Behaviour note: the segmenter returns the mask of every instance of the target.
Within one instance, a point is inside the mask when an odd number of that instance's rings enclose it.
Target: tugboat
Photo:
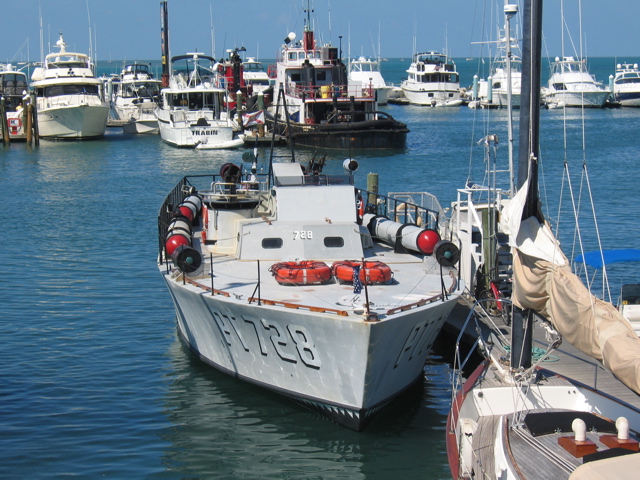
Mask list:
[[[347,68],[343,62],[338,48],[331,45],[317,45],[311,25],[310,8],[306,8],[307,15],[302,42],[298,41],[294,32],[288,34],[277,58],[277,70],[273,94],[279,98],[269,108],[271,116],[267,118],[267,124],[279,134],[286,136],[298,146],[346,150],[399,149],[405,148],[408,129],[405,123],[397,121],[385,112],[377,111],[377,103],[374,92],[358,83],[349,83]],[[287,119],[274,115],[278,107],[282,111],[284,101],[291,116]],[[279,96],[281,90],[285,93]]]

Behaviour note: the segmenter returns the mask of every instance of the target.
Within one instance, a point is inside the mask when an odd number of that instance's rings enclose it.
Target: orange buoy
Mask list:
[[[382,262],[376,261],[372,261],[364,262],[364,266],[362,261],[338,261],[333,263],[331,270],[332,274],[337,278],[340,283],[353,283],[353,278],[354,268],[360,266],[359,278],[362,283],[367,285],[389,283],[392,278],[392,271],[390,267]]]
[[[303,261],[299,262],[280,262],[271,266],[269,270],[274,276],[277,282],[281,284],[292,285],[300,285],[319,284],[324,283],[330,280],[332,275],[331,270],[324,262],[314,261]]]

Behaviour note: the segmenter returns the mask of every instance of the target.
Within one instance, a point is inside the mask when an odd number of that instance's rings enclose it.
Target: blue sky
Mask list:
[[[316,22],[316,37],[324,43],[332,42],[336,47],[342,34],[343,56],[347,56],[350,47],[352,55],[373,55],[380,44],[383,57],[410,57],[416,44],[418,50],[443,50],[446,46],[453,57],[480,56],[483,47],[471,43],[495,38],[496,25],[503,22],[503,0],[311,0]],[[90,26],[93,33],[95,51],[99,60],[154,60],[160,58],[160,0],[3,0],[1,21],[0,62],[40,59],[40,11],[42,15],[45,54],[49,52],[49,44],[54,44],[61,29],[70,50],[89,53]],[[294,30],[300,38],[307,0],[245,0],[241,2],[214,0],[169,0],[169,12],[171,55],[197,51],[211,54],[213,30],[216,57],[222,57],[225,49],[245,45],[248,55],[272,60],[287,33]],[[583,48],[587,56],[640,56],[640,0],[613,0],[606,2],[582,0],[582,16]],[[557,56],[561,53],[560,0],[545,0],[543,54]],[[578,19],[578,0],[565,0],[565,17],[575,45],[579,50],[580,26]],[[565,54],[572,54],[569,39],[565,34]]]

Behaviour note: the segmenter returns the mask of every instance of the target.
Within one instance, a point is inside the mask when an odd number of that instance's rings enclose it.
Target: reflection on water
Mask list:
[[[164,460],[170,470],[182,476],[204,478],[330,478],[369,479],[414,478],[417,471],[424,472],[424,478],[447,478],[446,457],[442,440],[450,393],[444,385],[448,384],[449,367],[438,361],[431,362],[425,369],[427,380],[418,384],[375,418],[365,431],[358,433],[339,426],[301,407],[284,397],[225,375],[199,361],[176,339],[169,350],[172,369],[166,376],[168,388],[164,401],[164,413],[174,426],[163,433],[163,438],[171,446],[165,451]],[[429,452],[428,460],[423,454]]]

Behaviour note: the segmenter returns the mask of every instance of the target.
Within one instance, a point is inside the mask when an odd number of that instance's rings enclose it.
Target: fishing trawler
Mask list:
[[[465,287],[454,272],[460,252],[453,243],[441,240],[437,230],[443,214],[436,201],[416,200],[416,194],[388,197],[355,187],[356,160],[344,160],[344,172],[324,173],[324,161],[293,162],[269,162],[267,175],[259,175],[254,153],[251,169],[225,162],[218,175],[185,176],[168,195],[159,212],[159,269],[175,304],[179,336],[201,360],[230,375],[280,393],[342,425],[361,431],[377,412],[421,378],[429,350]]]

